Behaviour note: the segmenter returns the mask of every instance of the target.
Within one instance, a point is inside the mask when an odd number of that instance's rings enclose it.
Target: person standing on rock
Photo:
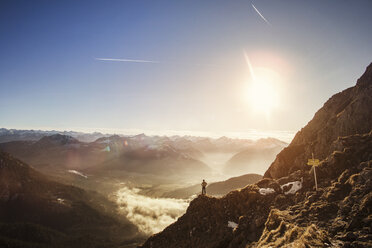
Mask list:
[[[207,184],[203,178],[203,182],[201,183],[202,189],[202,195],[206,195],[206,188]]]

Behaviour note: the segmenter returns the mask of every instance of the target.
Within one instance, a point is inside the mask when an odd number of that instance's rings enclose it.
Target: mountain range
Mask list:
[[[73,186],[66,185],[50,180],[21,161],[4,152],[0,152],[0,247],[7,247],[117,247],[121,245],[129,245],[138,242],[144,238],[135,225],[130,222],[123,216],[118,216],[115,204],[95,192],[89,192]]]
[[[163,231],[149,238],[141,247],[258,247],[372,247],[372,110],[372,64],[370,64],[363,75],[359,78],[356,85],[337,94],[330,98],[307,125],[297,133],[291,144],[277,155],[275,160],[260,181],[229,193],[223,197],[199,196],[191,202],[185,214]],[[321,161],[317,167],[307,166],[307,161],[313,155]],[[315,185],[315,171],[317,176],[317,189]]]
[[[132,136],[122,136],[114,135],[107,137],[101,137],[92,142],[83,142],[71,136],[60,134],[54,134],[49,136],[44,136],[38,140],[31,140],[13,141],[0,143],[0,149],[7,152],[36,168],[48,174],[55,174],[55,171],[66,171],[70,170],[79,171],[85,174],[107,176],[120,176],[124,172],[183,178],[198,179],[212,174],[212,168],[203,161],[203,157],[211,153],[223,152],[238,153],[253,149],[255,154],[255,162],[266,169],[270,162],[281,149],[287,144],[272,138],[255,141],[249,140],[232,139],[224,137],[217,139],[187,136],[183,137],[175,136],[170,137],[162,136],[147,136],[143,134]],[[251,157],[244,156],[237,161],[233,159],[228,165],[228,169],[235,173],[244,174],[244,172],[251,172],[248,165],[253,163]],[[271,154],[267,153],[268,148]]]
[[[185,214],[161,232],[150,237],[139,247],[278,247],[372,247],[372,111],[372,63],[354,86],[331,97],[304,128],[299,131],[289,145],[273,139],[265,139],[256,141],[221,138],[147,136],[143,134],[132,136],[101,136],[88,143],[70,135],[55,133],[38,137],[35,133],[24,140],[17,140],[20,134],[9,134],[7,130],[1,130],[8,141],[0,143],[0,246],[5,247],[133,247],[143,241],[145,236],[126,216],[117,212],[117,205],[98,193],[56,181],[50,175],[61,169],[84,181],[92,176],[101,176],[107,180],[114,180],[116,174],[136,173],[167,177],[176,175],[185,177],[196,173],[198,178],[211,173],[211,168],[200,160],[209,153],[229,151],[235,154],[228,160],[224,169],[230,171],[241,166],[245,167],[256,160],[272,156],[273,161],[263,176],[249,174],[210,184],[208,188],[209,195],[200,195],[190,202]],[[166,192],[165,197],[187,197],[198,192],[199,184]],[[317,167],[309,166],[306,161],[314,156],[321,162]]]
[[[84,142],[91,142],[99,138],[104,137],[110,136],[110,135],[97,132],[92,133],[88,133],[71,131],[59,131],[53,130],[49,131],[41,130],[24,130],[12,129],[0,128],[0,143],[20,140],[23,141],[36,141],[40,139],[45,136],[52,136],[50,135],[58,134],[70,136]]]

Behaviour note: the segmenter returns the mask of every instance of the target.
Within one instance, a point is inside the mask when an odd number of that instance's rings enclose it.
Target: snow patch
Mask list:
[[[282,191],[285,187],[291,187],[289,188],[291,189],[286,192],[284,192],[285,195],[290,194],[294,194],[299,190],[302,188],[302,181],[293,181],[295,182],[290,182],[283,185],[281,185],[281,187]]]
[[[75,174],[85,178],[87,178],[89,177],[80,172],[75,170],[68,170],[69,173]]]
[[[271,194],[275,192],[275,190],[271,188],[261,188],[260,187],[259,192],[261,195],[266,195]]]
[[[233,229],[237,228],[238,226],[238,224],[232,221],[228,221],[228,227],[229,227]]]

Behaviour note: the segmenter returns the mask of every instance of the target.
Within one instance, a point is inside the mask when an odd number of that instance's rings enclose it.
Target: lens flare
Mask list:
[[[270,118],[272,111],[279,107],[280,100],[279,97],[279,85],[281,80],[279,74],[267,68],[259,68],[254,68],[254,77],[251,77],[248,83],[247,96],[248,102],[251,108],[256,112],[265,114],[267,118]]]

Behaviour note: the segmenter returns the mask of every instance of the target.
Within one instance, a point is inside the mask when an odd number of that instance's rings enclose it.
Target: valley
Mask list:
[[[315,114],[312,120],[298,132],[292,142],[278,154],[265,173],[262,180],[230,192],[222,197],[205,196],[201,195],[191,201],[186,213],[163,231],[149,238],[141,247],[226,247],[230,248],[265,247],[372,247],[371,227],[372,199],[372,116],[371,112],[372,100],[372,64],[370,64],[354,86],[332,96]],[[308,165],[308,159],[312,157],[313,152],[319,159],[320,163],[316,168]]]
[[[19,158],[30,166],[30,170],[39,172],[48,180],[52,181],[87,192],[93,192],[112,205],[111,213],[117,221],[127,220],[138,232],[132,235],[133,247],[147,236],[160,232],[184,214],[191,200],[197,197],[201,190],[200,181],[205,178],[209,184],[207,193],[212,196],[221,197],[232,190],[243,187],[248,184],[257,182],[263,176],[256,174],[249,174],[237,177],[231,177],[235,174],[224,173],[229,160],[236,155],[248,149],[255,149],[256,154],[262,152],[263,156],[267,156],[265,149],[275,146],[278,151],[288,144],[275,139],[263,139],[256,141],[225,138],[215,139],[199,137],[162,137],[141,135],[127,136],[109,135],[90,142],[81,141],[76,138],[59,133],[43,136],[38,140],[33,139],[40,134],[33,132],[30,138],[23,136],[26,140],[19,140],[19,135],[13,130],[15,141],[11,140],[9,133],[5,131],[7,142],[0,143],[0,150],[8,153],[15,158]],[[60,204],[72,204],[64,198],[57,198]],[[268,167],[269,163],[261,163],[261,171]],[[271,154],[273,160],[276,154]],[[36,223],[44,226],[44,223]]]
[[[198,1],[52,0],[0,0],[0,248],[372,248],[372,25],[372,0],[346,1],[249,1],[245,0],[227,1],[204,0]]]

